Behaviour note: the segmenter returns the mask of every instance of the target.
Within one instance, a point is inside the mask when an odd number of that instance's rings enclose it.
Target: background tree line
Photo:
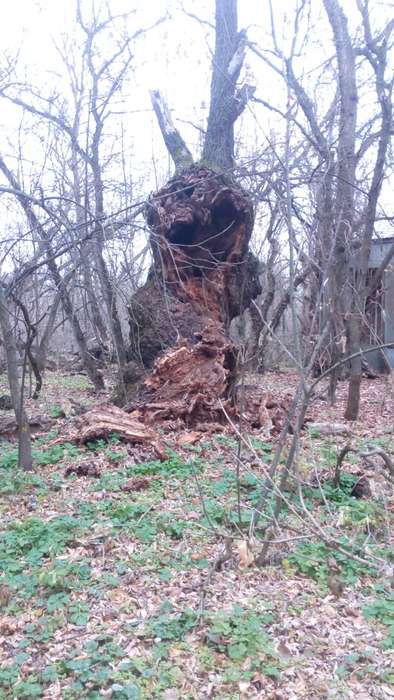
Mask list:
[[[377,4],[361,0],[347,4],[332,0],[313,3],[297,0],[286,14],[269,2],[256,8],[240,38],[234,87],[238,108],[235,121],[223,108],[228,78],[214,69],[211,96],[197,94],[193,113],[176,103],[173,119],[196,155],[203,142],[202,161],[216,149],[216,165],[236,178],[252,196],[256,214],[252,246],[260,265],[261,294],[251,303],[241,327],[244,358],[252,368],[267,369],[267,345],[277,343],[276,335],[286,313],[291,341],[284,347],[292,363],[304,368],[313,356],[315,373],[330,368],[330,392],[332,401],[344,359],[349,358],[349,387],[346,418],[357,419],[362,368],[360,349],[369,322],[366,309],[394,256],[394,244],[387,247],[387,256],[371,278],[368,264],[373,236],[390,236],[394,219],[389,194],[392,177],[392,108],[393,66],[392,55],[394,20],[379,12]],[[127,122],[141,107],[133,102],[133,90],[140,94],[144,59],[164,37],[171,61],[184,59],[188,38],[198,31],[198,40],[190,46],[190,63],[201,76],[209,75],[210,52],[226,51],[226,37],[218,38],[217,19],[220,11],[229,23],[236,10],[236,0],[216,0],[216,46],[215,41],[215,6],[209,2],[197,16],[191,3],[168,3],[168,12],[135,25],[135,16],[98,3],[93,11],[78,0],[73,25],[57,40],[57,76],[30,74],[15,51],[3,54],[0,95],[6,113],[0,157],[2,218],[0,319],[11,392],[21,434],[27,433],[21,390],[29,366],[35,377],[34,396],[38,396],[50,350],[59,350],[57,329],[65,325],[95,390],[104,390],[104,376],[97,356],[124,368],[129,359],[128,303],[148,272],[150,257],[143,214],[149,192],[167,179],[172,167],[160,142],[157,125],[152,158],[150,136],[144,128],[133,134]],[[171,94],[190,78],[180,69],[169,85],[156,85]],[[228,143],[220,137],[234,129],[235,159],[224,158]],[[145,154],[134,170],[131,150],[134,146]],[[183,26],[186,41],[175,37]]]

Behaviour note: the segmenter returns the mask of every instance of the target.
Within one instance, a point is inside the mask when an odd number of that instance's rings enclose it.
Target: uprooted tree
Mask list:
[[[237,30],[237,0],[216,0],[216,28],[209,115],[201,161],[196,163],[172,120],[168,107],[159,91],[152,92],[152,102],[166,146],[175,164],[176,174],[167,184],[150,198],[146,208],[146,220],[149,227],[153,262],[146,283],[132,298],[129,306],[131,354],[133,361],[126,369],[124,377],[129,399],[135,399],[144,420],[181,418],[189,423],[220,420],[223,406],[230,407],[237,365],[237,351],[229,336],[230,320],[240,314],[260,292],[257,261],[248,250],[254,219],[252,201],[233,177],[234,153],[234,123],[244,109],[251,90],[250,86],[237,87],[246,47],[245,33]],[[147,369],[143,382],[138,382],[139,368]]]

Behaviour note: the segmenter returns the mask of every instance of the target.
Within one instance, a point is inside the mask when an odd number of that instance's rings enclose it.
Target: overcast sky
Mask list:
[[[163,182],[171,167],[150,105],[149,90],[159,87],[167,97],[178,125],[196,156],[201,138],[198,130],[185,123],[189,121],[198,126],[204,127],[209,99],[210,60],[213,34],[208,24],[200,23],[185,14],[182,8],[195,14],[208,22],[213,22],[214,0],[153,0],[107,0],[113,14],[130,13],[124,21],[124,29],[132,34],[139,28],[151,26],[161,18],[168,18],[139,39],[133,45],[134,58],[128,79],[117,103],[118,116],[114,117],[114,125],[124,129],[126,154],[135,179],[146,192]],[[14,0],[8,4],[0,25],[0,40],[4,51],[14,57],[18,52],[18,76],[38,86],[41,94],[50,94],[54,87],[66,86],[63,68],[56,47],[62,44],[62,37],[80,42],[81,36],[76,29],[74,0]],[[307,39],[299,59],[295,61],[297,74],[303,77],[306,85],[312,85],[323,61],[334,53],[331,32],[320,0],[312,0],[312,10]],[[246,158],[257,149],[265,148],[273,130],[279,127],[281,119],[262,108],[250,104],[238,125],[238,133],[241,139],[240,157]],[[285,103],[285,92],[279,77],[249,51],[242,78],[257,86],[256,95],[283,109]],[[248,28],[248,37],[266,49],[271,47],[268,1],[264,0],[239,0],[239,26]],[[1,149],[7,156],[18,155],[16,140],[19,136],[21,110],[2,101],[0,143]],[[290,38],[296,0],[276,0],[274,4],[279,40],[286,53]],[[394,11],[391,3],[371,0],[373,21],[382,22]],[[312,95],[321,110],[328,104],[336,85],[323,83]],[[341,0],[353,30],[359,21],[355,0]],[[25,134],[24,157],[34,161],[38,143]],[[105,4],[104,0],[82,0],[83,11],[88,14],[93,4],[97,8]],[[304,41],[305,24],[300,31],[299,45]],[[369,109],[364,99],[363,110]]]
[[[153,121],[148,90],[159,87],[166,95],[175,115],[186,120],[205,117],[209,94],[209,62],[213,33],[207,25],[200,24],[182,12],[182,7],[208,21],[213,21],[214,0],[183,0],[156,0],[149,2],[140,0],[109,0],[112,14],[129,12],[131,7],[135,10],[126,21],[129,32],[133,33],[137,28],[151,26],[161,17],[169,16],[168,20],[137,41],[134,46],[135,54],[132,94],[125,105],[125,110],[148,110],[154,132],[158,127]],[[59,58],[55,46],[60,43],[62,34],[72,36],[75,31],[75,4],[73,0],[65,0],[58,2],[51,0],[15,0],[10,3],[0,28],[1,45],[13,55],[19,50],[19,66],[25,65],[27,76],[40,84],[43,90],[53,82],[54,76],[60,69]],[[255,0],[239,0],[239,27],[247,27],[249,37],[260,44],[267,42],[269,21],[267,2]],[[245,64],[254,82],[260,83],[259,89],[263,96],[280,98],[282,88],[278,84],[278,78],[250,53]],[[287,18],[291,17],[294,0],[281,0],[276,4],[280,37]],[[197,133],[184,127],[191,139],[198,143]],[[82,6],[88,12],[93,0],[82,0]],[[147,121],[146,115],[142,123],[146,131]],[[100,8],[101,0],[95,0],[95,6]],[[270,117],[267,113],[266,118],[268,126]],[[133,117],[139,124],[138,117]]]

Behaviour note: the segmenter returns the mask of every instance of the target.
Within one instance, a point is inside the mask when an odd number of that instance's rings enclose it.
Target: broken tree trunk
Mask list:
[[[170,180],[148,203],[146,217],[150,227],[153,264],[146,283],[132,298],[129,306],[130,320],[130,355],[133,360],[151,371],[139,393],[139,406],[145,418],[181,418],[187,422],[218,420],[222,412],[221,403],[229,399],[236,366],[236,349],[228,336],[230,320],[240,314],[260,292],[257,260],[247,251],[253,224],[253,208],[247,193],[228,178],[205,167],[192,166]]]
[[[246,34],[237,30],[237,0],[215,0],[215,46],[211,86],[211,98],[203,154],[203,163],[193,165],[193,157],[172,120],[171,113],[159,91],[151,92],[152,103],[165,144],[175,164],[176,175],[149,200],[145,216],[149,227],[153,262],[146,284],[130,301],[131,360],[151,371],[136,392],[136,403],[144,420],[179,419],[190,425],[208,421],[220,422],[224,417],[223,406],[228,410],[237,367],[237,351],[229,336],[230,320],[240,314],[260,292],[257,260],[247,251],[255,217],[250,198],[231,176],[234,163],[234,123],[245,107],[251,86],[237,86],[246,48]],[[128,368],[131,377],[137,373],[134,365]]]

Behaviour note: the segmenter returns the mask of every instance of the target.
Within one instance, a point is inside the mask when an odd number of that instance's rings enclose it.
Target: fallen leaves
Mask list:
[[[188,432],[184,432],[177,438],[177,442],[180,447],[191,446],[189,445],[194,445],[200,440],[202,436],[202,432],[193,431]]]
[[[5,607],[10,602],[11,598],[12,595],[11,590],[7,584],[5,582],[4,584],[0,583],[0,610]]]
[[[308,422],[308,429],[313,430],[313,431],[322,435],[345,436],[349,436],[350,432],[349,426],[345,424],[336,423],[320,422]]]
[[[14,619],[10,617],[4,617],[0,622],[0,636],[11,636],[15,634],[18,630],[18,626]]]
[[[341,597],[344,591],[345,587],[343,581],[337,576],[333,574],[329,574],[327,578],[327,584],[332,594],[337,598]]]
[[[388,678],[392,672],[389,654],[379,647],[385,634],[379,623],[365,620],[362,611],[367,602],[363,588],[347,585],[337,598],[310,579],[295,572],[292,566],[257,568],[254,560],[257,545],[234,528],[227,543],[202,524],[201,499],[192,480],[179,481],[176,470],[169,476],[133,475],[133,470],[153,459],[148,443],[129,443],[127,459],[110,461],[98,451],[76,451],[90,456],[83,463],[66,465],[68,473],[88,478],[62,480],[66,464],[66,455],[60,473],[53,466],[37,469],[37,475],[49,484],[55,476],[59,487],[44,494],[34,491],[2,498],[4,528],[8,519],[23,521],[32,517],[32,496],[34,500],[34,518],[46,520],[66,513],[78,518],[78,513],[98,508],[93,527],[79,533],[58,559],[77,567],[85,560],[91,569],[91,583],[81,585],[81,590],[66,589],[70,605],[82,601],[90,607],[86,626],[71,624],[62,608],[49,617],[45,601],[58,590],[45,590],[41,584],[36,596],[18,599],[15,590],[0,578],[0,604],[4,609],[16,600],[23,610],[0,617],[0,655],[5,666],[12,664],[28,624],[36,627],[38,640],[29,641],[30,668],[22,667],[23,678],[30,672],[38,676],[48,661],[64,666],[72,649],[74,662],[88,662],[83,646],[88,642],[104,649],[107,637],[124,651],[120,663],[130,661],[147,697],[152,697],[163,679],[162,697],[256,697],[287,700],[335,698],[342,682],[351,700],[374,697],[391,697]],[[250,658],[241,663],[226,665],[225,655],[217,648],[222,636],[214,636],[207,652],[204,641],[207,617],[236,605],[253,611],[263,601],[273,619],[265,626],[280,666],[280,675],[269,675],[272,669],[264,667],[264,647],[261,651],[258,670],[250,667]],[[234,469],[234,441],[226,427],[220,441],[197,429],[178,433],[176,423],[164,438],[174,449],[185,448],[185,461],[190,458],[190,447],[195,445],[205,471],[197,475],[211,508],[227,503],[227,492],[212,497],[208,490]],[[165,672],[158,682],[162,661],[153,657],[162,644],[142,635],[143,625],[162,614],[163,604],[173,609],[167,616],[170,621],[185,609],[200,611],[201,592],[211,570],[200,626],[181,639],[172,639],[166,648]],[[369,406],[368,385],[364,387],[362,411],[367,411],[369,424],[352,426],[352,432],[370,432],[370,436],[383,435],[392,415]],[[180,521],[187,523],[180,540],[159,530],[151,541],[141,542],[132,529],[139,519],[143,526],[165,515],[162,521],[166,527]],[[336,436],[325,442],[305,431],[301,439],[306,468],[325,444],[336,446]],[[66,697],[75,676],[70,672],[44,689],[47,697]],[[312,405],[313,418],[320,422],[336,423],[338,410],[323,402]],[[262,381],[275,383],[270,391],[286,396],[293,380],[290,373],[283,375],[265,375]],[[121,520],[122,508],[116,513],[117,520],[111,521],[108,513],[125,504],[141,505],[140,511]],[[109,697],[125,686],[116,678],[97,691],[104,697]],[[63,620],[52,636],[40,639],[49,618]],[[318,484],[331,474],[325,461],[317,462]],[[101,468],[103,483],[97,483],[87,464]],[[371,467],[365,474],[373,487],[380,473]],[[247,468],[260,476],[258,459],[252,456]],[[343,468],[361,477],[363,466],[348,464]],[[118,657],[110,662],[115,673],[121,673]],[[389,568],[383,573],[388,586],[393,572]],[[386,501],[388,514],[394,503],[389,494]],[[346,666],[349,655],[357,659],[353,666]],[[253,434],[258,440],[265,431],[258,429]],[[371,649],[370,659],[363,657],[366,647]],[[228,679],[235,668],[238,675],[234,681]],[[341,570],[334,570],[332,575],[341,580]],[[113,491],[107,477],[114,473]],[[346,676],[340,677],[339,668],[344,667]],[[335,569],[335,562],[328,561],[329,568]],[[220,533],[228,525],[218,524]],[[44,571],[53,564],[47,559]],[[366,581],[371,588],[377,581]],[[86,473],[74,471],[82,466]],[[380,378],[375,383],[382,390]]]

